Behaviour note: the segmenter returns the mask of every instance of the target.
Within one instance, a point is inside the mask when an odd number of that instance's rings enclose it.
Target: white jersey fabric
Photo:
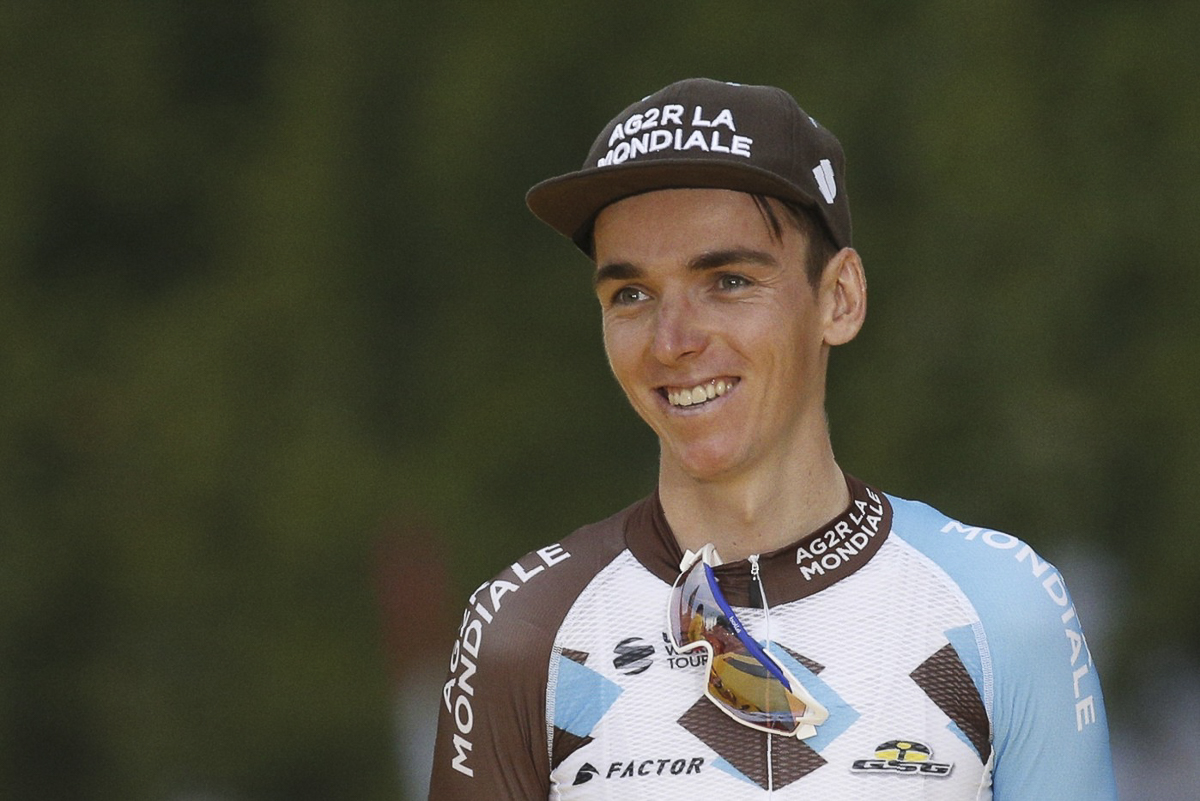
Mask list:
[[[730,718],[705,697],[706,656],[675,651],[666,638],[666,606],[681,555],[655,495],[520,561],[472,594],[451,660],[439,728],[430,799],[821,799],[825,801],[948,799],[1099,801],[1115,798],[1104,709],[1098,678],[1069,595],[1058,571],[1015,537],[958,523],[922,504],[891,498],[849,477],[852,502],[841,516],[789,548],[716,568],[719,584],[744,624],[830,712],[813,737],[803,740],[755,731]]]

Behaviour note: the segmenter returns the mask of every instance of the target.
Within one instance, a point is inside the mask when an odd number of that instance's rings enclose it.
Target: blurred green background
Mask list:
[[[829,407],[838,458],[849,471],[895,494],[923,499],[968,522],[1018,533],[1066,571],[1105,680],[1124,798],[1190,798],[1199,780],[1190,745],[1200,734],[1200,553],[1191,506],[1200,477],[1198,399],[1200,251],[1200,3],[1139,0],[1019,0],[808,3],[724,2],[307,2],[135,0],[106,3],[11,0],[0,9],[0,773],[0,798],[198,801],[417,798],[419,765],[459,603],[481,581],[522,554],[647,494],[655,477],[655,442],[627,408],[604,363],[587,261],[525,211],[522,194],[534,181],[575,168],[601,126],[625,105],[675,79],[694,75],[783,86],[844,142],[857,245],[867,265],[872,301],[866,330],[833,357]]]

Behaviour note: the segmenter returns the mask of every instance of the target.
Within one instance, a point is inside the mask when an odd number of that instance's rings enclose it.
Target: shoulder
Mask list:
[[[1028,622],[1030,614],[1056,619],[1070,607],[1070,599],[1058,569],[1038,554],[1032,546],[1014,535],[980,526],[963,523],[923,503],[888,496],[894,510],[893,533],[942,569],[977,608],[982,617],[991,619],[993,625],[1009,622]]]
[[[539,631],[553,635],[553,631],[589,581],[625,549],[625,523],[636,504],[604,520],[581,527],[558,542],[530,551],[478,587],[468,598],[467,616],[475,615],[490,627],[505,629],[517,637]]]
[[[1048,675],[1067,669],[1082,656],[1088,657],[1076,610],[1062,574],[1052,563],[1042,557],[1028,544],[1012,534],[955,520],[922,503],[892,499],[894,510],[893,534],[938,566],[972,605],[981,625],[999,690],[1016,680],[1023,681],[1034,675]]]
[[[1002,693],[1014,677],[1022,679],[1041,672],[1038,660],[1055,659],[1054,667],[1069,667],[1069,661],[1059,664],[1060,654],[1071,655],[1063,624],[1076,621],[1069,629],[1082,641],[1072,601],[1059,570],[1018,537],[997,530],[961,522],[924,503],[889,497],[893,510],[892,535],[914,551],[968,604],[976,621],[976,641],[989,673],[984,685]]]
[[[994,667],[1019,672],[1037,670],[1036,660],[1070,649],[1070,637],[1078,638],[1077,649],[1083,642],[1072,600],[1060,571],[1030,545],[1014,535],[981,526],[965,524],[919,502],[890,498],[894,509],[893,534],[937,566],[972,605],[982,625]]]

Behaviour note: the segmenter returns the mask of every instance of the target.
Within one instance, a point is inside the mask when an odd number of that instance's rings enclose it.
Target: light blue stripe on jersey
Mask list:
[[[554,714],[554,726],[580,737],[589,736],[595,726],[616,700],[623,690],[618,685],[595,671],[558,653],[558,688],[556,696]]]
[[[995,801],[1042,798],[1058,801],[1105,801],[1116,797],[1107,738],[1107,726],[1099,683],[1065,584],[1056,569],[1018,539],[1000,532],[962,525],[925,505],[888,496],[894,510],[893,533],[940,567],[973,605],[980,619],[986,642],[981,665],[967,665],[973,679],[981,676],[985,700],[991,695]],[[950,640],[965,662],[973,649]]]

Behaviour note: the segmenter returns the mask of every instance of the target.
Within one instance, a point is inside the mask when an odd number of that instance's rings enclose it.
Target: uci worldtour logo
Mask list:
[[[619,642],[614,648],[613,667],[624,675],[636,675],[644,672],[651,666],[655,652],[654,646],[638,637],[629,637]]]
[[[656,647],[637,636],[623,639],[614,646],[612,663],[614,668],[621,673],[628,676],[644,673],[654,662],[656,655]],[[665,631],[662,636],[666,662],[671,670],[702,667],[707,664],[707,653],[702,650],[690,652],[680,652],[671,642]]]
[[[892,740],[881,744],[875,748],[875,758],[856,760],[851,767],[851,771],[863,773],[891,773],[937,777],[944,777],[949,775],[953,767],[952,763],[939,763],[932,760],[932,750],[923,743],[907,740]]]

